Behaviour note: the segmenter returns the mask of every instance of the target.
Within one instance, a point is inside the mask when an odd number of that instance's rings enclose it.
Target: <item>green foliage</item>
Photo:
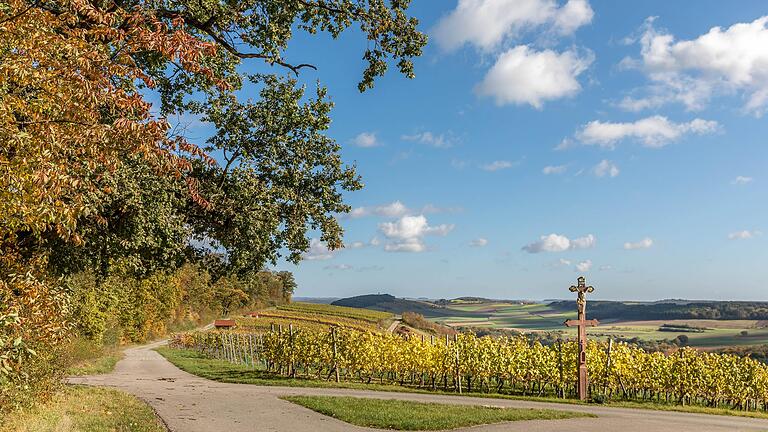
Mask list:
[[[262,271],[240,277],[234,276],[224,276],[213,282],[208,272],[198,266],[187,264],[174,271],[156,272],[146,277],[138,278],[129,271],[110,274],[101,283],[92,272],[81,272],[66,279],[72,301],[72,319],[79,335],[94,341],[108,343],[121,342],[140,342],[165,335],[171,329],[199,324],[204,320],[214,316],[227,315],[236,310],[246,307],[262,307],[281,303],[291,298],[292,286],[284,287],[283,281],[292,279],[278,273]],[[109,334],[109,341],[104,340],[104,334]]]

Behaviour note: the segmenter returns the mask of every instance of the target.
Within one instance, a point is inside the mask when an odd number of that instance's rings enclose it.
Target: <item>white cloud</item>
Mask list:
[[[569,266],[571,265],[571,261],[566,259],[560,258],[558,263],[563,266]]]
[[[398,200],[385,205],[366,207],[358,207],[353,209],[347,216],[354,219],[368,216],[393,217],[398,217],[406,214],[410,211],[403,203]]]
[[[753,179],[752,177],[744,176],[738,176],[730,183],[737,185],[741,185],[750,183],[754,180]]]
[[[541,236],[539,240],[522,247],[522,250],[530,253],[551,252],[562,252],[567,250],[591,248],[595,246],[596,238],[594,235],[590,234],[586,236],[577,238],[572,240],[565,236],[554,233]]]
[[[519,104],[528,104],[540,110],[546,101],[573,96],[581,90],[577,77],[588,68],[594,59],[593,53],[579,54],[571,50],[560,53],[550,50],[536,51],[524,45],[519,45],[501,54],[476,89],[477,95],[493,97],[497,105]]]
[[[316,238],[310,239],[310,244],[309,248],[303,255],[303,259],[310,260],[325,260],[333,258],[332,252],[327,247],[326,243]]]
[[[602,271],[606,271],[611,270],[614,268],[610,265],[601,265],[598,269],[598,270]]]
[[[628,99],[624,105],[640,109],[657,107],[663,104],[673,102],[681,103],[691,110],[702,109],[714,94],[740,94],[746,101],[743,109],[761,116],[768,101],[768,49],[768,15],[748,23],[736,23],[727,28],[713,27],[706,33],[690,40],[676,40],[673,35],[658,31],[653,26],[653,18],[647,19],[643,33],[639,40],[641,47],[641,59],[627,59],[622,64],[641,68],[653,83],[647,90],[648,96],[635,100]]]
[[[595,246],[596,240],[595,236],[591,234],[589,235],[571,240],[571,249],[584,249],[591,248]]]
[[[743,230],[741,231],[733,232],[728,235],[728,239],[733,240],[744,240],[753,238],[762,234],[762,231],[755,231]]]
[[[352,139],[353,144],[359,147],[367,148],[376,147],[380,145],[380,143],[377,138],[375,132],[362,132]]]
[[[599,177],[603,177],[608,176],[612,178],[618,176],[620,172],[619,168],[615,164],[608,160],[602,160],[593,168],[593,172],[595,176]]]
[[[542,169],[542,173],[546,175],[555,174],[560,174],[564,173],[567,169],[567,165],[560,165],[556,166],[546,166]]]
[[[474,239],[470,242],[470,246],[475,247],[484,247],[488,244],[488,240],[485,238],[480,238]]]
[[[675,123],[662,116],[656,115],[632,122],[612,122],[592,121],[583,126],[576,134],[576,138],[584,144],[591,145],[596,145],[604,148],[613,149],[618,142],[627,139],[634,139],[640,142],[644,147],[659,148],[679,139],[685,134],[711,134],[719,130],[719,124],[715,121],[705,120],[697,118],[687,123]]]
[[[427,219],[423,214],[418,216],[404,216],[393,222],[387,222],[379,224],[379,231],[390,240],[384,247],[385,251],[402,252],[421,252],[427,249],[423,242],[423,237],[427,235],[435,235],[444,236],[454,229],[454,225],[450,224],[443,224],[435,226],[429,226]]]
[[[410,252],[417,253],[422,252],[426,250],[426,247],[421,238],[410,238],[395,242],[389,243],[384,246],[384,250],[388,252]]]
[[[486,164],[480,166],[480,168],[486,171],[492,172],[496,171],[510,168],[514,166],[515,164],[509,161],[503,160],[497,160],[490,163]]]
[[[452,51],[469,43],[482,50],[488,51],[500,46],[505,39],[516,37],[525,31],[543,27],[555,34],[564,35],[572,34],[578,28],[591,22],[594,14],[587,0],[571,0],[561,6],[554,0],[464,0],[459,0],[457,7],[452,12],[440,19],[433,31],[437,43],[444,51]]]
[[[411,209],[400,201],[397,200],[390,203],[377,206],[363,206],[354,208],[347,214],[339,215],[343,218],[350,218],[354,219],[371,216],[394,218],[410,214],[456,213],[462,211],[462,207],[439,207],[432,204],[426,204],[420,209]]]
[[[324,267],[324,270],[349,270],[353,269],[353,266],[346,264],[337,264],[333,265],[329,265]]]
[[[419,142],[436,148],[450,148],[453,144],[453,140],[443,134],[437,134],[427,131],[425,132],[418,133],[411,135],[405,135],[401,136],[402,140]]]
[[[647,249],[653,246],[654,242],[651,238],[646,237],[639,241],[635,242],[625,242],[623,246],[625,250]]]
[[[587,259],[576,264],[575,269],[578,272],[587,272],[592,268],[593,264],[591,260]]]
[[[347,246],[347,248],[352,249],[358,249],[363,248],[367,246],[365,242],[360,241],[356,241],[351,243]]]

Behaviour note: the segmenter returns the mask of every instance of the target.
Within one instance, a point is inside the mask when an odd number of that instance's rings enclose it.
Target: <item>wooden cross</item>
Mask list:
[[[570,292],[578,292],[577,299],[578,315],[576,320],[567,320],[563,323],[568,327],[578,327],[578,378],[577,395],[580,400],[586,400],[588,391],[588,381],[586,359],[586,345],[587,341],[586,334],[586,328],[596,326],[600,323],[596,319],[586,320],[586,299],[585,294],[593,292],[595,288],[586,285],[584,276],[577,278],[577,285],[569,288]]]

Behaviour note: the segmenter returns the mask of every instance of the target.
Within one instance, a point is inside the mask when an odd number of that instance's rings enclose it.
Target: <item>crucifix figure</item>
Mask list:
[[[586,360],[586,328],[596,326],[600,323],[596,319],[586,320],[586,298],[584,294],[594,292],[593,286],[586,286],[585,278],[582,276],[577,279],[577,285],[569,288],[570,292],[577,292],[577,299],[578,315],[576,320],[568,320],[563,323],[568,327],[578,327],[578,374],[577,395],[580,400],[586,400],[588,391],[588,380]]]

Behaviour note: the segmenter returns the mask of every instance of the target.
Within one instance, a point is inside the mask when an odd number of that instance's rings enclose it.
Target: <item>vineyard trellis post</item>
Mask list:
[[[585,278],[581,275],[577,280],[577,285],[569,287],[569,291],[577,293],[577,300],[578,314],[576,320],[567,320],[564,324],[569,327],[577,326],[578,330],[578,359],[577,363],[578,367],[577,372],[578,376],[577,387],[577,395],[580,400],[586,400],[588,396],[588,379],[586,357],[586,347],[587,343],[586,332],[587,327],[597,326],[599,323],[596,319],[586,320],[586,293],[590,293],[594,291],[594,287],[586,285]]]
[[[611,358],[612,354],[613,338],[609,337],[607,351],[607,356],[605,370],[605,378],[603,390],[604,396],[607,392],[607,389],[609,384],[611,364],[612,360]]]
[[[562,345],[562,339],[558,338],[557,342],[558,360],[559,379],[560,387],[558,391],[561,398],[565,398],[565,387],[563,366]]]
[[[337,383],[340,382],[337,354],[336,327],[331,327],[332,346],[333,352],[333,367],[335,374],[335,380]]]

